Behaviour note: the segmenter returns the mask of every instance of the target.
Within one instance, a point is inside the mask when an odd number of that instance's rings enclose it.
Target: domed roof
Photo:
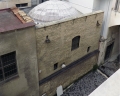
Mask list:
[[[54,0],[50,0],[48,1],[47,1],[43,3],[40,4],[32,9],[29,13],[30,17],[37,23],[44,23],[58,20],[66,18],[74,17],[78,15],[80,13],[68,3],[64,1]]]

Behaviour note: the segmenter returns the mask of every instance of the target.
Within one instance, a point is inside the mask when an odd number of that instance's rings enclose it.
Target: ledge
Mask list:
[[[39,85],[41,85],[49,81],[53,78],[59,75],[69,69],[72,68],[77,65],[82,63],[83,62],[84,62],[88,59],[92,57],[98,53],[100,52],[97,50],[96,50],[92,52],[77,60],[70,64],[64,68],[54,73],[49,76],[48,76],[45,78],[39,81]]]

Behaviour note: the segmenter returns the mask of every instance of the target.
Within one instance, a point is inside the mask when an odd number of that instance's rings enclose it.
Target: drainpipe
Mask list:
[[[102,37],[103,37],[105,41],[104,42],[100,42],[99,49],[100,51],[98,59],[98,65],[101,65],[99,64],[104,63],[104,59],[106,46],[107,42],[106,40],[107,40],[108,31],[109,27],[109,22],[111,14],[111,10],[110,6],[111,6],[113,0],[108,0],[107,14],[105,20],[106,18],[106,22],[104,24],[103,28]]]
[[[118,47],[119,45],[119,55],[120,53],[120,43],[119,41]],[[119,38],[120,36],[120,25],[119,27]],[[120,37],[119,40],[120,41]]]

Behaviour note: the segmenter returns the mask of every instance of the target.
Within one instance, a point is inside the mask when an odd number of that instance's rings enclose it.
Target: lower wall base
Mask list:
[[[85,74],[90,71],[97,62],[98,51],[97,50],[93,52],[74,62],[67,66],[63,69],[62,69],[56,73],[53,74],[44,79],[39,82],[40,84],[39,83],[40,87],[40,96],[45,93],[46,93],[47,96],[54,96],[52,95],[56,94],[56,90],[58,86],[62,85],[64,89],[66,87],[76,80],[80,77],[84,75]]]

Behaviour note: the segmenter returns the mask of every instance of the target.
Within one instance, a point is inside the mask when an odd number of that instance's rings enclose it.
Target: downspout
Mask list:
[[[107,39],[108,31],[109,25],[108,27],[109,23],[109,22],[111,14],[111,7],[110,9],[111,2],[112,0],[107,1],[109,2],[108,5],[107,13],[106,17],[107,19],[105,23],[105,25],[103,29],[103,34],[102,34],[105,39]],[[104,36],[104,33],[107,32],[106,36]]]
[[[120,43],[119,41],[118,47],[119,45],[119,55],[120,53]],[[119,27],[119,38],[120,36],[120,25]],[[120,37],[119,40],[120,41]]]
[[[100,51],[98,59],[98,65],[99,65],[104,62],[105,50],[107,42],[106,43],[108,32],[108,28],[110,16],[111,12],[111,7],[110,9],[111,2],[113,0],[108,1],[108,8],[107,6],[108,10],[107,8],[107,14],[105,19],[104,20],[107,18],[107,19],[103,27],[102,36],[103,36],[105,41],[103,42],[99,42],[99,51]],[[106,34],[105,35],[105,33],[106,33]]]

